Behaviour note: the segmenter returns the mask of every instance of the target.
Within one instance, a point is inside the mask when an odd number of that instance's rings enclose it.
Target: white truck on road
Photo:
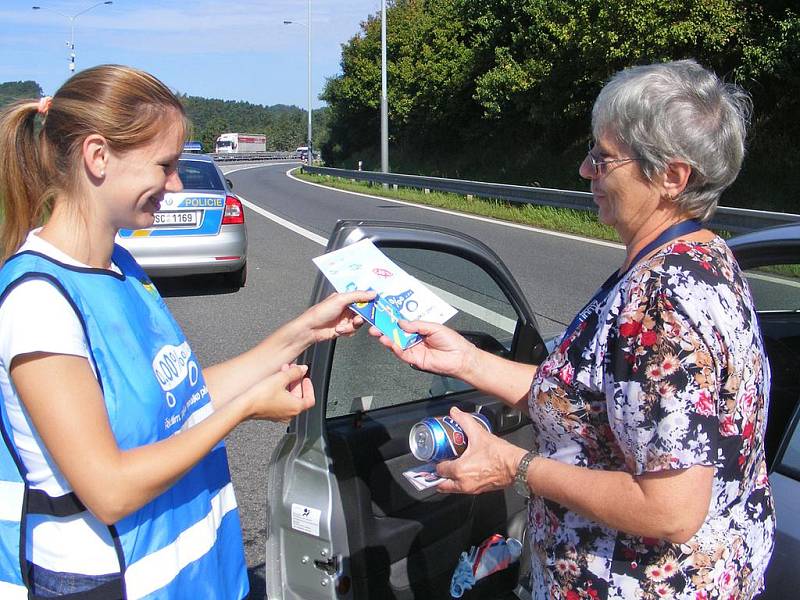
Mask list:
[[[235,153],[262,152],[266,152],[266,136],[262,134],[238,133],[223,133],[215,140],[215,153]]]

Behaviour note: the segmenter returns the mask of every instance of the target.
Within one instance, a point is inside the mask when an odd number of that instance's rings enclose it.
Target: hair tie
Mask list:
[[[44,96],[39,99],[37,110],[38,113],[44,116],[46,116],[51,106],[52,102],[52,97],[48,96]]]

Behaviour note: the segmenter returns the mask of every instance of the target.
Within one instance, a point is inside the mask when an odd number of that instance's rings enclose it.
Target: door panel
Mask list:
[[[396,358],[362,331],[352,339],[336,342],[329,360],[325,432],[334,480],[341,497],[346,533],[353,598],[448,598],[449,583],[460,554],[495,532],[509,535],[509,527],[525,520],[525,502],[511,490],[472,496],[438,494],[434,488],[418,492],[402,473],[421,464],[409,452],[408,437],[411,427],[425,416],[446,415],[452,405],[486,414],[495,431],[516,445],[531,447],[531,429],[526,417],[454,380],[413,369]],[[398,227],[362,226],[358,229],[406,271],[417,277],[460,311],[447,325],[469,333],[470,338],[498,354],[531,358],[531,348],[543,349],[532,315],[511,276],[493,253],[479,242],[454,233],[403,230],[398,236]],[[520,574],[518,565],[481,583],[468,597],[497,598],[512,591]],[[521,354],[522,339],[531,344]],[[351,234],[350,243],[361,238]]]
[[[438,494],[434,489],[416,491],[402,473],[419,463],[408,451],[408,431],[422,416],[445,414],[453,404],[468,412],[479,410],[485,414],[495,403],[474,392],[459,393],[458,401],[450,397],[405,406],[374,411],[357,418],[341,417],[329,421],[327,431],[333,462],[333,468],[343,501],[354,586],[357,598],[446,598],[451,577],[460,553],[494,533],[508,533],[509,522],[525,508],[523,498],[510,491],[471,496]],[[530,429],[523,420],[515,429],[504,433],[506,439],[521,446],[531,446]],[[517,580],[516,576],[483,587],[483,597],[497,597],[498,592],[510,590]]]

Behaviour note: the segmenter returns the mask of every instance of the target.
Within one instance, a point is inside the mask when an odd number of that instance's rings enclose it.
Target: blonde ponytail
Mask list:
[[[47,176],[43,169],[35,132],[35,122],[39,107],[39,100],[14,102],[0,116],[0,264],[16,251],[23,242],[29,230],[42,224],[42,220],[48,209],[45,193]]]

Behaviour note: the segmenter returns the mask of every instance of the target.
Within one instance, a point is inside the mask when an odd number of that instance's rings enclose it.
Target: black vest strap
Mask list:
[[[27,512],[30,514],[39,514],[48,515],[56,517],[65,517],[75,515],[85,511],[86,508],[74,492],[71,492],[58,497],[51,497],[41,490],[35,489],[29,489],[27,499]]]

